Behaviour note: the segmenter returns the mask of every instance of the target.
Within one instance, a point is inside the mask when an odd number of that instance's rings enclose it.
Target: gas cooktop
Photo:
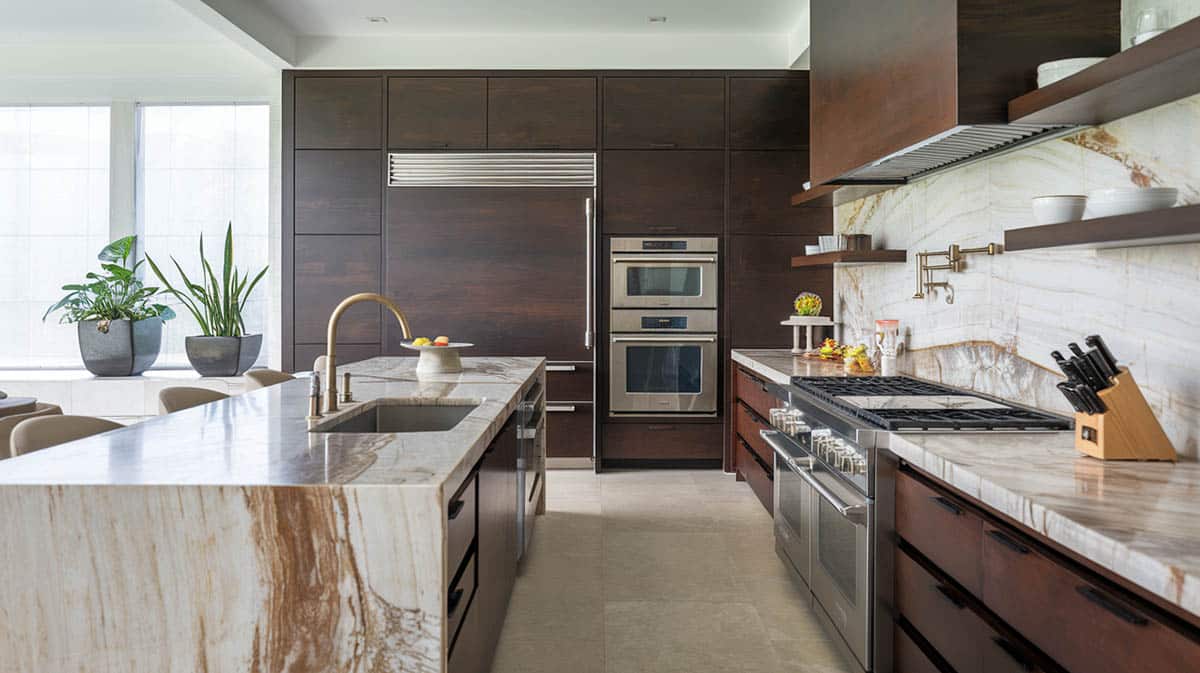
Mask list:
[[[793,377],[792,384],[803,392],[875,427],[888,430],[1068,430],[1072,427],[1069,419],[972,392],[904,376],[887,377]]]

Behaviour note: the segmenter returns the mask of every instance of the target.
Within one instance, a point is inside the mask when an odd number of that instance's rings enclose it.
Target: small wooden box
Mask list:
[[[1077,450],[1090,456],[1106,460],[1176,461],[1177,457],[1174,448],[1128,370],[1124,368],[1113,378],[1113,386],[1097,393],[1107,410],[1099,414],[1075,413],[1075,446]]]

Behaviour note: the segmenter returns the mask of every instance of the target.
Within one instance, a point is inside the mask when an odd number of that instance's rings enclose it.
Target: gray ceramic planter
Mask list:
[[[127,320],[103,321],[84,321],[76,324],[81,355],[86,368],[95,375],[105,377],[138,376],[154,363],[160,351],[163,321],[157,317],[134,322]]]
[[[197,336],[186,337],[185,342],[186,353],[193,368],[203,376],[239,376],[252,367],[259,355],[262,343],[262,334],[237,337]]]

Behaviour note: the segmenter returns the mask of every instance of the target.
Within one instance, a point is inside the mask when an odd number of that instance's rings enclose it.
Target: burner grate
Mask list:
[[[891,377],[795,377],[792,384],[831,402],[833,397],[850,396],[925,396],[962,394],[962,391],[950,387],[902,376]]]

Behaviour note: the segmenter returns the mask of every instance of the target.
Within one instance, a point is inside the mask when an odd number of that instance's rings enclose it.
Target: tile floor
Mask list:
[[[541,518],[514,590],[492,673],[849,673],[853,670],[842,661],[775,553],[771,520],[747,486],[718,471],[621,471],[596,475],[590,471],[558,470],[548,473],[547,514]]]

